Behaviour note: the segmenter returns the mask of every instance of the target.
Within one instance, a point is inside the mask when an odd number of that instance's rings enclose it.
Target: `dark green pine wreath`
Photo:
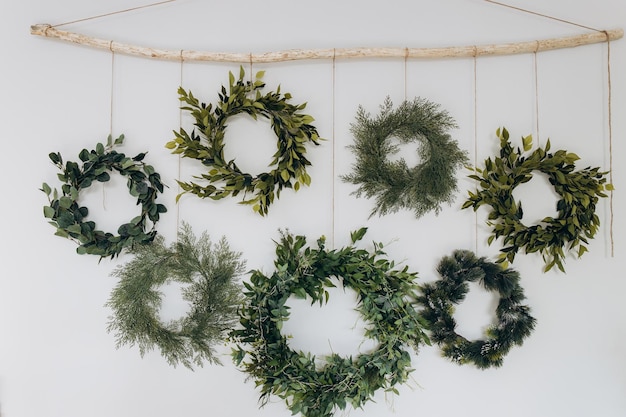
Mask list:
[[[175,366],[179,363],[191,369],[193,363],[201,367],[204,361],[215,364],[222,364],[216,354],[215,346],[225,341],[228,333],[237,323],[237,309],[242,300],[241,288],[235,279],[244,272],[245,262],[240,260],[241,254],[231,250],[224,237],[215,245],[205,233],[197,240],[188,224],[184,224],[179,233],[177,242],[166,248],[162,236],[157,236],[153,244],[133,247],[134,259],[116,269],[113,274],[121,279],[112,292],[107,305],[114,310],[107,329],[116,333],[118,348],[125,344],[138,346],[141,356],[157,347],[170,365]],[[158,317],[162,294],[156,289],[169,282],[177,282],[187,285],[183,290],[183,297],[189,304],[189,312],[182,318],[164,324]]]
[[[77,254],[92,254],[112,258],[120,254],[122,250],[137,244],[146,244],[152,242],[156,234],[155,227],[161,213],[168,211],[164,205],[156,203],[158,194],[164,192],[160,176],[152,166],[143,162],[146,153],[141,153],[132,158],[113,150],[114,146],[123,143],[124,134],[113,141],[109,135],[106,146],[98,142],[95,150],[84,149],[79,153],[80,163],[69,161],[64,164],[61,153],[50,153],[49,158],[62,172],[57,176],[62,183],[61,194],[44,182],[41,189],[48,197],[49,205],[44,207],[44,215],[57,230],[55,234],[72,240],[78,243]],[[116,172],[127,178],[127,184],[130,194],[137,199],[137,205],[141,205],[141,213],[119,227],[116,235],[98,230],[95,222],[86,220],[89,213],[88,208],[78,204],[81,191],[91,186],[94,181],[107,182],[110,178],[109,172]],[[148,219],[152,224],[149,230]]]
[[[450,256],[444,257],[439,264],[437,270],[441,277],[440,280],[422,285],[422,295],[416,299],[423,308],[421,314],[430,323],[431,339],[442,347],[443,355],[460,364],[472,363],[481,369],[501,366],[505,355],[516,345],[522,345],[524,339],[530,335],[535,325],[535,319],[531,316],[529,307],[520,303],[526,298],[519,283],[520,277],[517,271],[503,268],[501,264],[486,261],[485,258],[477,258],[471,251],[457,250]],[[486,339],[470,341],[455,332],[456,324],[453,314],[454,306],[462,301],[469,290],[468,282],[478,281],[486,290],[498,292],[500,298],[496,311],[497,323],[486,330]]]
[[[246,301],[241,311],[240,328],[232,331],[232,338],[238,348],[232,352],[235,362],[253,378],[261,391],[261,400],[264,405],[272,394],[285,400],[293,414],[300,413],[308,417],[329,417],[337,409],[344,409],[348,403],[359,409],[379,388],[396,393],[395,385],[406,381],[411,371],[409,353],[404,346],[418,348],[418,344],[429,341],[424,332],[424,322],[412,305],[411,299],[417,295],[416,273],[394,269],[394,263],[382,257],[382,244],[376,244],[374,253],[350,246],[337,250],[325,250],[323,237],[319,239],[317,249],[306,246],[306,237],[284,234],[276,247],[275,271],[270,277],[259,271],[253,271],[249,283],[244,283]],[[314,357],[310,353],[296,352],[289,347],[287,337],[281,333],[282,324],[289,318],[289,308],[286,303],[291,294],[301,298],[310,298],[312,303],[328,301],[328,293],[324,287],[334,286],[330,277],[337,277],[343,286],[351,288],[359,295],[357,310],[368,324],[365,336],[378,342],[378,347],[369,353],[363,353],[353,357],[344,357],[334,354],[327,357],[324,367],[317,370]],[[353,244],[360,240],[366,232],[364,228],[351,234]]]
[[[364,195],[368,198],[376,198],[376,203],[369,217],[377,213],[383,215],[403,209],[413,210],[416,219],[431,211],[440,212],[443,203],[451,204],[457,189],[456,170],[467,162],[466,152],[459,149],[457,142],[446,133],[449,129],[457,126],[448,112],[440,110],[439,105],[418,97],[413,102],[405,101],[395,110],[388,97],[381,107],[381,113],[374,119],[360,106],[358,110],[356,120],[351,129],[355,142],[349,146],[355,154],[356,160],[351,174],[343,176],[343,180],[359,186],[353,194],[357,196]],[[421,162],[413,167],[408,167],[405,160],[389,161],[388,156],[398,151],[398,146],[392,143],[392,137],[403,143],[420,142],[417,152]]]
[[[548,140],[544,149],[540,147],[529,153],[532,143],[532,136],[522,137],[523,151],[518,147],[515,151],[511,145],[508,131],[504,128],[495,132],[500,140],[500,152],[498,157],[485,159],[484,168],[475,168],[478,175],[468,176],[478,182],[480,187],[476,192],[469,191],[469,197],[462,207],[476,210],[483,205],[491,206],[488,216],[488,225],[492,227],[492,233],[488,240],[489,245],[496,239],[502,236],[504,244],[498,262],[513,262],[517,253],[523,249],[525,253],[541,252],[545,265],[544,271],[548,271],[555,265],[564,272],[563,262],[566,251],[577,250],[577,256],[581,257],[587,250],[588,240],[594,237],[601,223],[595,212],[599,197],[606,197],[605,190],[612,191],[614,187],[606,182],[606,172],[601,172],[598,167],[576,170],[575,163],[579,157],[562,149],[550,154],[550,141]],[[521,184],[530,181],[535,170],[546,174],[555,191],[560,197],[556,207],[558,214],[557,218],[549,217],[543,218],[540,223],[533,225],[524,225],[522,203],[515,200],[513,196],[514,189]]]
[[[239,78],[236,82],[233,74],[229,72],[229,91],[223,85],[216,105],[201,103],[191,93],[179,88],[180,101],[188,105],[181,108],[188,111],[194,116],[196,129],[189,134],[182,127],[179,132],[174,132],[176,138],[166,144],[166,148],[173,149],[173,154],[180,154],[184,157],[198,160],[210,168],[209,172],[194,178],[209,181],[208,185],[178,181],[184,193],[192,193],[201,198],[221,199],[229,195],[236,196],[240,193],[245,194],[242,203],[252,205],[253,210],[263,216],[275,199],[279,197],[282,188],[292,188],[296,191],[303,185],[310,185],[311,179],[305,168],[312,163],[305,157],[306,147],[310,142],[318,146],[320,139],[316,128],[310,124],[314,118],[301,112],[307,104],[294,105],[287,102],[291,99],[290,93],[280,94],[280,86],[276,91],[261,95],[265,83],[261,81],[264,71],[257,72],[255,83],[244,81],[245,72],[241,66]],[[239,114],[247,114],[256,120],[259,116],[268,119],[277,138],[277,150],[270,164],[271,170],[255,176],[241,171],[234,160],[226,161],[224,154],[224,143],[227,123],[230,118]]]

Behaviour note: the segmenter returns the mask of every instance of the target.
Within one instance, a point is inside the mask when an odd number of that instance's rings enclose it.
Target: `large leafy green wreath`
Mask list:
[[[317,249],[306,246],[306,237],[284,234],[276,247],[275,272],[269,276],[254,270],[248,283],[244,282],[246,302],[240,313],[241,328],[232,331],[232,338],[238,345],[233,354],[236,363],[253,377],[261,391],[261,399],[266,402],[272,394],[284,399],[292,413],[301,413],[308,417],[330,417],[336,408],[344,409],[348,403],[357,408],[372,398],[376,390],[382,388],[388,391],[397,392],[394,386],[407,380],[410,372],[410,356],[405,345],[417,349],[419,344],[428,340],[424,332],[424,322],[411,304],[411,299],[417,295],[416,273],[408,272],[407,267],[397,271],[392,261],[382,258],[382,245],[376,243],[374,253],[350,246],[337,250],[326,250],[323,238],[319,239]],[[372,352],[359,354],[355,357],[342,357],[336,354],[328,355],[323,369],[316,369],[315,358],[308,353],[294,351],[289,347],[287,337],[281,333],[282,324],[289,318],[289,308],[286,303],[291,294],[301,298],[310,298],[312,303],[327,301],[328,297],[325,287],[332,286],[331,277],[339,278],[343,286],[351,288],[357,293],[359,301],[357,309],[368,325],[365,336],[376,341],[379,345]],[[363,238],[366,229],[352,233],[352,244]]]
[[[518,251],[523,249],[526,253],[541,252],[545,263],[545,271],[549,270],[555,265],[564,272],[565,251],[576,250],[579,258],[587,251],[588,239],[594,238],[601,222],[595,212],[599,197],[606,197],[605,190],[613,190],[612,185],[606,182],[605,172],[601,172],[599,167],[575,170],[575,162],[579,159],[578,155],[562,150],[550,153],[550,141],[548,140],[544,149],[540,147],[528,154],[532,145],[532,136],[523,137],[523,152],[519,147],[515,150],[511,145],[508,131],[504,128],[495,132],[500,140],[500,152],[498,157],[485,159],[484,168],[476,168],[477,174],[468,176],[477,181],[480,187],[476,192],[469,191],[469,197],[462,207],[476,210],[483,205],[489,205],[488,223],[492,228],[492,233],[488,240],[489,245],[495,239],[502,237],[505,246],[501,249],[502,253],[497,262],[513,262]],[[556,207],[558,214],[556,218],[544,217],[539,224],[526,225],[522,222],[523,216],[522,203],[514,200],[513,191],[518,185],[530,181],[535,170],[546,174],[555,191],[560,197]]]
[[[261,90],[266,84],[261,81],[264,71],[257,72],[255,82],[244,81],[245,72],[241,66],[239,78],[236,82],[233,73],[229,73],[229,91],[223,85],[216,105],[201,103],[192,93],[179,88],[180,101],[187,104],[183,109],[189,111],[195,120],[196,129],[189,134],[182,127],[179,132],[174,132],[176,138],[166,144],[166,148],[173,149],[173,154],[180,154],[184,157],[198,160],[210,168],[209,172],[194,178],[208,180],[208,185],[178,181],[184,193],[192,193],[202,198],[221,199],[229,195],[236,196],[240,193],[244,194],[243,204],[252,205],[253,210],[263,216],[283,188],[293,188],[296,192],[302,185],[309,185],[311,179],[305,168],[311,163],[305,156],[306,146],[310,143],[318,145],[320,140],[316,128],[310,124],[314,118],[301,112],[307,104],[294,105],[287,102],[291,99],[290,93],[280,94],[280,86],[277,91],[261,95]],[[224,141],[228,119],[238,114],[248,114],[256,120],[259,116],[268,119],[277,138],[277,150],[270,164],[274,169],[254,176],[241,170],[233,160],[227,161],[224,154]]]
[[[57,230],[55,234],[72,240],[78,243],[77,254],[92,254],[112,258],[120,254],[122,250],[137,244],[144,244],[152,242],[156,234],[155,226],[161,214],[167,211],[165,206],[156,202],[158,194],[164,192],[160,176],[152,166],[143,162],[146,153],[141,153],[132,158],[114,150],[113,146],[123,143],[124,134],[114,140],[109,135],[106,146],[99,142],[94,150],[83,149],[79,154],[81,163],[68,161],[64,164],[61,153],[49,153],[49,158],[62,172],[57,176],[62,183],[61,193],[56,189],[52,189],[47,183],[43,183],[41,190],[48,196],[49,205],[43,207],[44,215]],[[116,172],[127,178],[127,184],[130,194],[137,198],[137,204],[141,206],[140,214],[118,228],[116,235],[98,230],[95,222],[86,220],[89,213],[88,208],[79,205],[80,192],[92,185],[93,181],[106,182],[110,179],[109,172]],[[148,230],[148,219],[153,223]]]
[[[360,106],[358,110],[356,121],[351,127],[355,142],[349,146],[354,152],[356,157],[352,173],[342,176],[343,180],[359,186],[355,193],[357,197],[363,194],[368,198],[376,197],[376,202],[370,216],[376,213],[383,215],[403,209],[412,210],[418,218],[430,211],[440,212],[442,203],[452,203],[457,187],[456,170],[467,162],[466,152],[460,150],[456,142],[446,131],[456,126],[452,117],[437,104],[424,99],[418,98],[411,102],[405,100],[395,111],[388,97],[381,107],[381,113],[374,119]],[[398,151],[398,146],[393,144],[392,137],[403,143],[419,142],[417,152],[421,161],[415,167],[408,167],[405,160],[391,161],[388,156]]]
[[[192,363],[201,366],[205,360],[211,363],[221,364],[216,354],[215,345],[224,342],[228,333],[237,324],[237,309],[242,299],[241,288],[236,278],[243,273],[245,262],[240,260],[241,254],[231,250],[224,237],[215,245],[205,233],[197,240],[188,224],[184,224],[178,235],[178,240],[169,247],[165,246],[163,238],[159,235],[151,245],[136,246],[131,251],[135,258],[116,269],[113,274],[121,279],[112,292],[107,304],[114,311],[107,328],[115,333],[118,347],[126,344],[138,346],[142,357],[147,351],[158,348],[169,364],[175,366],[180,363],[191,369]],[[183,297],[189,304],[189,312],[182,318],[165,323],[157,317],[161,304],[161,294],[156,288],[170,282],[177,282],[187,285],[183,290]]]
[[[535,325],[535,320],[530,314],[530,309],[521,303],[525,298],[522,288],[519,283],[520,278],[518,272],[509,268],[505,269],[501,265],[478,258],[471,251],[457,250],[450,256],[444,257],[439,264],[437,270],[442,279],[422,286],[422,295],[416,299],[423,308],[422,314],[428,322],[432,340],[442,347],[443,355],[460,364],[471,363],[482,369],[501,366],[504,357],[513,346],[522,344],[524,339],[530,335]],[[500,298],[496,311],[498,322],[487,330],[485,339],[470,341],[455,332],[456,322],[453,316],[454,306],[462,301],[469,290],[468,282],[478,281],[486,290],[498,292]]]

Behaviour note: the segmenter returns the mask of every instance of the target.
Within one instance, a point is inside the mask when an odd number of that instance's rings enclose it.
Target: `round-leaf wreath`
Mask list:
[[[310,142],[318,146],[320,139],[316,128],[310,124],[314,118],[301,112],[307,104],[294,105],[287,102],[291,97],[290,93],[280,94],[280,86],[276,91],[261,95],[261,90],[266,84],[261,81],[264,71],[257,72],[255,82],[244,81],[245,72],[241,66],[239,78],[236,82],[233,74],[229,72],[229,91],[223,85],[216,105],[201,103],[192,93],[180,88],[178,92],[180,101],[187,104],[183,109],[191,112],[197,129],[188,134],[182,127],[179,132],[174,132],[175,138],[166,144],[167,149],[173,149],[173,153],[201,161],[205,165],[211,167],[210,171],[194,178],[207,180],[209,184],[205,186],[190,182],[178,181],[184,193],[192,193],[201,198],[221,199],[229,195],[236,196],[240,193],[244,194],[243,204],[252,205],[253,210],[263,216],[283,188],[292,188],[297,192],[301,185],[310,185],[311,179],[305,168],[312,163],[305,157],[306,147]],[[248,114],[256,120],[259,116],[268,119],[277,138],[277,150],[270,164],[272,170],[254,176],[241,170],[233,160],[227,161],[224,155],[224,141],[228,120],[237,114]]]
[[[132,158],[113,150],[114,146],[123,143],[124,134],[114,140],[109,135],[106,146],[98,142],[95,150],[84,149],[79,153],[80,163],[68,161],[64,164],[61,153],[49,153],[49,158],[62,172],[57,176],[62,183],[61,194],[44,182],[41,189],[48,197],[49,205],[44,207],[44,216],[49,219],[51,224],[57,228],[56,235],[70,239],[78,243],[77,253],[99,255],[101,259],[105,257],[116,257],[123,250],[136,244],[146,244],[152,242],[156,234],[155,227],[161,213],[168,211],[164,205],[156,203],[158,194],[164,192],[160,176],[152,166],[143,162],[146,153],[141,153]],[[95,222],[86,220],[89,212],[87,207],[79,205],[80,192],[91,186],[94,181],[107,182],[110,178],[109,172],[117,172],[127,178],[127,184],[130,194],[137,199],[137,204],[141,206],[141,213],[117,229],[118,235],[97,230]],[[148,220],[153,224],[148,231]]]
[[[409,353],[404,346],[418,347],[421,342],[428,342],[422,319],[412,305],[411,299],[417,295],[416,273],[394,269],[394,263],[382,257],[382,244],[376,244],[374,253],[350,246],[337,250],[325,250],[323,238],[318,239],[318,249],[306,247],[306,237],[284,234],[276,247],[275,271],[270,277],[257,270],[252,272],[249,283],[244,282],[246,302],[240,313],[241,328],[232,331],[232,339],[238,346],[233,352],[234,361],[253,377],[261,391],[261,400],[264,405],[272,394],[285,400],[293,414],[300,413],[308,417],[329,417],[337,409],[344,409],[348,403],[358,409],[371,398],[379,388],[396,393],[395,385],[406,381],[411,371]],[[368,325],[365,335],[379,344],[371,353],[362,353],[354,357],[344,357],[334,354],[327,357],[323,369],[316,368],[315,358],[309,353],[297,352],[289,347],[287,337],[281,333],[282,324],[289,318],[289,307],[285,304],[292,294],[300,298],[310,298],[312,303],[328,301],[328,294],[324,287],[333,286],[331,277],[337,277],[344,287],[352,288],[359,296],[357,310]],[[353,244],[362,238],[367,229],[361,229],[351,234]]]
[[[113,274],[121,279],[112,292],[107,305],[114,310],[107,329],[116,333],[118,348],[123,345],[138,345],[141,356],[157,347],[170,365],[175,366],[179,363],[191,369],[193,363],[201,367],[204,361],[216,364],[222,364],[216,354],[215,345],[224,342],[228,333],[237,323],[237,309],[242,300],[241,289],[236,279],[244,271],[245,263],[239,259],[242,254],[231,251],[224,237],[215,245],[204,232],[198,241],[188,225],[184,224],[179,233],[177,242],[166,248],[162,236],[157,236],[153,244],[135,247],[132,251],[136,258],[114,270]],[[183,297],[191,308],[185,317],[165,323],[158,318],[162,295],[156,288],[169,282],[177,282],[187,285],[182,291]]]
[[[349,146],[357,156],[352,173],[342,177],[344,181],[360,186],[354,193],[357,197],[363,194],[368,198],[376,197],[376,204],[369,217],[377,213],[383,215],[403,209],[413,210],[416,219],[431,211],[439,212],[443,203],[452,203],[457,187],[456,170],[467,162],[466,152],[460,150],[457,143],[446,131],[456,126],[455,122],[447,112],[440,110],[439,105],[418,97],[413,102],[405,101],[395,110],[388,97],[381,107],[381,113],[374,119],[360,106],[358,110],[356,120],[351,129],[355,142]],[[421,162],[413,167],[408,167],[405,160],[392,161],[388,160],[389,155],[398,152],[398,147],[392,143],[392,138],[396,138],[400,143],[420,142],[417,152]]]
[[[444,257],[439,264],[437,270],[443,279],[422,286],[422,295],[416,299],[423,308],[422,315],[428,321],[432,340],[442,347],[443,355],[460,364],[472,363],[481,369],[501,366],[504,357],[514,345],[522,345],[524,339],[530,335],[535,325],[535,320],[529,313],[529,307],[521,304],[525,297],[519,282],[519,273],[511,269],[504,269],[501,264],[486,261],[485,258],[477,258],[471,251],[457,250],[450,256]],[[500,298],[496,311],[497,323],[486,330],[486,339],[470,341],[455,332],[456,324],[453,314],[454,306],[462,301],[469,290],[468,282],[478,281],[486,290],[498,292]]]
[[[607,183],[604,172],[597,168],[588,167],[581,170],[575,170],[575,163],[579,158],[577,154],[561,150],[549,154],[550,140],[546,144],[545,149],[540,147],[529,153],[532,143],[532,136],[522,137],[523,151],[518,147],[515,151],[510,143],[508,131],[504,128],[495,132],[500,140],[500,157],[486,158],[484,167],[475,169],[477,173],[468,177],[478,181],[480,188],[476,192],[468,191],[469,197],[461,208],[472,207],[475,211],[482,205],[490,205],[487,224],[492,227],[492,233],[487,240],[490,245],[495,238],[503,237],[504,246],[497,262],[513,262],[518,251],[523,249],[525,253],[540,252],[543,256],[546,272],[556,265],[564,273],[563,260],[565,256],[565,251],[576,250],[579,258],[587,251],[588,240],[594,237],[601,223],[595,212],[599,197],[606,197],[605,190],[613,190],[612,185]],[[522,204],[514,199],[513,192],[516,187],[531,180],[534,170],[544,173],[560,198],[556,207],[558,214],[556,218],[544,217],[538,225],[525,225],[522,221],[523,215]]]

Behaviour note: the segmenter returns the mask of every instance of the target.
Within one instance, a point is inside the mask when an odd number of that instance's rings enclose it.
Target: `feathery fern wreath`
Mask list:
[[[183,109],[192,112],[199,135],[194,129],[190,135],[182,128],[175,135],[175,139],[165,144],[173,153],[198,160],[211,168],[209,172],[194,178],[207,180],[210,184],[205,186],[190,182],[179,182],[184,193],[192,193],[201,198],[221,199],[230,195],[235,196],[243,192],[244,198],[241,204],[252,205],[253,210],[263,216],[283,188],[293,188],[296,192],[302,184],[309,186],[311,179],[305,169],[311,162],[305,157],[306,147],[310,142],[318,146],[320,140],[316,128],[310,124],[314,118],[301,112],[307,104],[294,105],[287,102],[291,97],[290,93],[280,94],[280,86],[277,91],[261,95],[260,91],[266,84],[261,81],[264,71],[257,72],[255,83],[243,81],[245,74],[242,66],[236,83],[233,73],[229,73],[229,92],[223,85],[216,105],[201,103],[192,93],[179,88],[179,100],[187,104]],[[270,164],[274,169],[254,176],[241,171],[234,160],[226,161],[224,154],[224,141],[228,119],[239,114],[247,114],[256,120],[260,116],[269,120],[273,130],[277,137],[277,150]]]
[[[442,347],[443,355],[460,364],[471,363],[482,369],[501,366],[504,357],[513,346],[522,344],[524,339],[530,335],[535,325],[535,319],[529,314],[530,308],[520,303],[526,298],[519,283],[519,273],[511,269],[504,269],[501,264],[486,261],[485,258],[477,258],[471,251],[456,250],[451,257],[445,256],[436,269],[443,279],[422,286],[422,295],[416,299],[423,307],[422,315],[430,323],[431,339]],[[498,323],[486,331],[487,339],[470,341],[455,332],[456,323],[452,315],[455,305],[462,301],[469,290],[468,282],[479,281],[486,290],[498,292],[500,298],[496,311]]]
[[[428,341],[423,329],[423,321],[409,300],[417,295],[416,273],[394,269],[394,263],[382,257],[382,244],[376,244],[374,253],[351,246],[329,251],[325,249],[323,236],[317,241],[318,249],[306,247],[306,237],[284,234],[276,247],[275,272],[269,277],[259,271],[253,271],[249,283],[244,282],[246,302],[240,313],[241,328],[232,331],[232,339],[238,344],[233,353],[234,361],[253,377],[261,391],[263,404],[269,400],[270,395],[276,395],[285,400],[293,414],[300,413],[308,417],[327,417],[332,415],[335,409],[345,409],[347,402],[357,409],[371,398],[379,388],[396,393],[395,385],[406,381],[410,372],[410,357],[404,345],[417,349],[419,344]],[[301,298],[310,298],[312,303],[328,301],[328,294],[324,287],[333,286],[330,277],[338,277],[343,286],[354,289],[359,299],[357,310],[368,324],[365,336],[378,342],[378,347],[371,352],[345,358],[335,354],[328,356],[322,369],[316,369],[315,359],[310,353],[296,352],[289,347],[287,337],[281,334],[282,323],[289,318],[289,308],[286,303],[291,294]],[[351,234],[353,244],[360,240],[366,232],[365,227]]]
[[[167,211],[164,205],[156,203],[157,194],[164,192],[160,176],[152,166],[144,163],[145,152],[131,158],[112,149],[124,141],[124,134],[113,141],[109,135],[106,147],[99,142],[94,150],[83,149],[79,154],[81,164],[69,160],[64,164],[60,153],[50,153],[48,158],[63,172],[57,175],[62,184],[60,196],[57,189],[52,189],[47,183],[43,183],[41,190],[48,196],[49,205],[44,207],[44,216],[49,219],[51,224],[57,228],[56,235],[70,239],[78,243],[77,254],[92,254],[112,258],[120,254],[122,250],[135,244],[144,244],[152,242],[156,234],[155,226],[161,214]],[[137,199],[137,204],[141,206],[141,213],[118,228],[116,235],[98,230],[94,221],[86,221],[89,212],[87,207],[80,207],[79,202],[80,192],[90,186],[94,181],[108,182],[112,170],[128,178],[127,183],[130,194]],[[147,230],[147,218],[153,223],[151,229]]]
[[[121,279],[114,289],[107,304],[114,310],[107,329],[116,333],[118,349],[123,344],[138,345],[141,356],[157,347],[170,365],[175,366],[180,363],[191,369],[193,363],[201,367],[204,360],[216,364],[221,363],[215,352],[215,345],[224,341],[228,333],[237,322],[237,309],[242,299],[240,286],[234,281],[243,271],[245,264],[240,258],[241,254],[231,251],[224,237],[215,245],[204,232],[198,241],[188,225],[184,224],[179,232],[178,241],[167,248],[161,236],[157,237],[152,245],[137,246],[131,250],[135,258],[112,273]],[[161,305],[161,294],[156,288],[169,282],[177,282],[188,285],[183,291],[183,298],[189,303],[190,309],[188,315],[164,324],[157,316]]]
[[[473,207],[475,211],[484,204],[491,207],[488,216],[488,225],[492,227],[492,233],[488,240],[489,245],[495,239],[503,237],[504,246],[497,262],[513,262],[518,251],[522,249],[527,253],[540,252],[543,256],[546,272],[555,265],[564,273],[563,260],[565,256],[564,249],[568,251],[577,249],[577,256],[581,257],[587,250],[588,239],[594,238],[601,222],[595,212],[599,197],[606,197],[605,190],[613,190],[612,185],[606,182],[605,172],[600,172],[598,168],[586,168],[576,171],[575,162],[579,157],[562,149],[550,154],[550,141],[548,140],[544,149],[540,147],[524,157],[523,153],[529,151],[532,145],[532,136],[522,137],[523,151],[518,147],[515,151],[510,143],[508,131],[504,128],[495,132],[500,140],[500,152],[499,157],[485,159],[485,167],[475,169],[481,175],[470,175],[469,177],[479,182],[480,189],[476,193],[469,191],[469,197],[461,208]],[[556,218],[546,217],[538,224],[529,226],[522,223],[523,215],[522,204],[514,199],[513,192],[518,185],[530,181],[535,170],[546,174],[555,191],[560,197],[556,207],[558,214]]]
[[[342,180],[360,186],[354,193],[357,197],[363,194],[368,198],[376,197],[375,207],[371,212],[370,217],[377,213],[383,215],[403,209],[413,210],[416,219],[431,211],[440,212],[442,203],[451,203],[457,189],[456,170],[467,162],[466,152],[460,150],[457,143],[445,131],[457,125],[447,112],[440,110],[438,105],[424,99],[418,98],[411,102],[405,101],[395,110],[388,97],[381,107],[381,113],[374,119],[359,106],[356,121],[350,128],[356,142],[348,147],[357,155],[352,174],[343,176]],[[417,152],[421,161],[416,167],[409,168],[405,160],[392,161],[388,160],[388,155],[398,152],[398,147],[391,143],[391,138],[396,138],[402,143],[420,142]]]

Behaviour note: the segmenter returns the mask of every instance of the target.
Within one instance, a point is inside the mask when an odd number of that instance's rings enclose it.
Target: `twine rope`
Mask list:
[[[183,51],[181,48],[180,53],[180,63],[179,74],[180,72],[179,84],[181,88],[183,87],[184,75],[184,62]],[[178,238],[180,227],[180,202],[176,204],[176,240],[178,243]],[[178,158],[177,174],[178,178],[181,178],[182,170],[181,166],[182,164],[182,157],[179,153]],[[179,104],[179,132],[182,128],[183,110]],[[181,193],[181,189],[180,185],[177,180],[177,195]]]
[[[76,23],[92,20],[115,15],[129,12],[147,8],[154,7],[155,6],[173,2],[178,0],[167,0],[140,6],[134,7],[116,11],[88,17],[74,20],[50,26],[54,28]]]
[[[477,163],[478,133],[477,129],[478,121],[478,103],[477,72],[477,48],[478,47],[474,46],[473,67],[473,95],[474,103],[473,101],[474,119],[474,154],[473,156],[474,174],[477,174]],[[475,248],[475,253],[478,254],[478,212],[474,211],[474,235],[475,240],[474,244]],[[478,191],[476,186],[475,192],[477,193]]]
[[[332,68],[332,120],[331,124],[332,146],[332,181],[331,190],[332,194],[331,199],[331,248],[335,249],[335,185],[336,179],[335,166],[336,142],[335,138],[336,100],[336,58],[335,49],[333,49]]]
[[[538,57],[537,53],[539,48],[539,43],[537,40],[537,48],[534,53],[533,56],[534,83],[535,103],[535,130],[537,141],[538,143],[540,139],[539,130],[540,121],[539,123],[539,93],[538,70]]]

